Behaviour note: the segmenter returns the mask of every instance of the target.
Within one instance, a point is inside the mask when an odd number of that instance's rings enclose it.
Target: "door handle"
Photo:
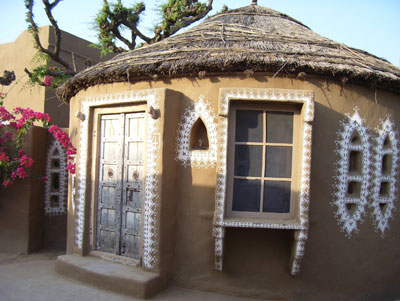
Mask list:
[[[129,202],[133,201],[133,192],[138,192],[142,191],[138,188],[127,188],[127,202]]]

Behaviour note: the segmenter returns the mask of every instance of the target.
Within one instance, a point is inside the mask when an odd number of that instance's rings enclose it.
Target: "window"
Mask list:
[[[297,206],[295,201],[298,197],[298,165],[300,153],[299,145],[300,133],[300,107],[296,105],[279,105],[275,104],[259,105],[232,103],[230,115],[228,150],[228,199],[227,217],[238,218],[244,217],[255,218],[294,219],[296,214]]]

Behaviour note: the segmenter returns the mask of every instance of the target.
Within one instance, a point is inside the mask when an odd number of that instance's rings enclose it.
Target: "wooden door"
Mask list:
[[[133,258],[140,260],[142,207],[144,176],[144,147],[145,125],[143,112],[137,112],[126,114],[100,114],[99,150],[97,208],[97,222],[96,249],[102,251]]]

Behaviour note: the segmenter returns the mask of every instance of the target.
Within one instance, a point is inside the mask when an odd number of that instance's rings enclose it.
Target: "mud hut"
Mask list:
[[[400,220],[395,210],[398,181],[398,135],[400,100],[400,70],[383,59],[320,36],[298,21],[284,14],[258,5],[253,1],[252,5],[215,15],[193,28],[152,45],[122,54],[79,73],[58,90],[58,96],[71,105],[70,134],[78,149],[76,175],[70,179],[67,254],[58,258],[57,271],[122,293],[148,297],[172,283],[184,286],[230,294],[276,299],[342,298],[346,297],[375,298],[399,296],[398,279],[400,247],[398,243]]]

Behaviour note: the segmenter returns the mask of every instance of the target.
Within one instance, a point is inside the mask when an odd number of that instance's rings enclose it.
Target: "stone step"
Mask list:
[[[91,256],[82,256],[74,254],[58,256],[55,268],[58,273],[62,275],[85,283],[103,289],[138,298],[149,298],[166,287],[159,274],[151,272],[144,271],[140,268],[120,264],[107,261],[97,257]]]

